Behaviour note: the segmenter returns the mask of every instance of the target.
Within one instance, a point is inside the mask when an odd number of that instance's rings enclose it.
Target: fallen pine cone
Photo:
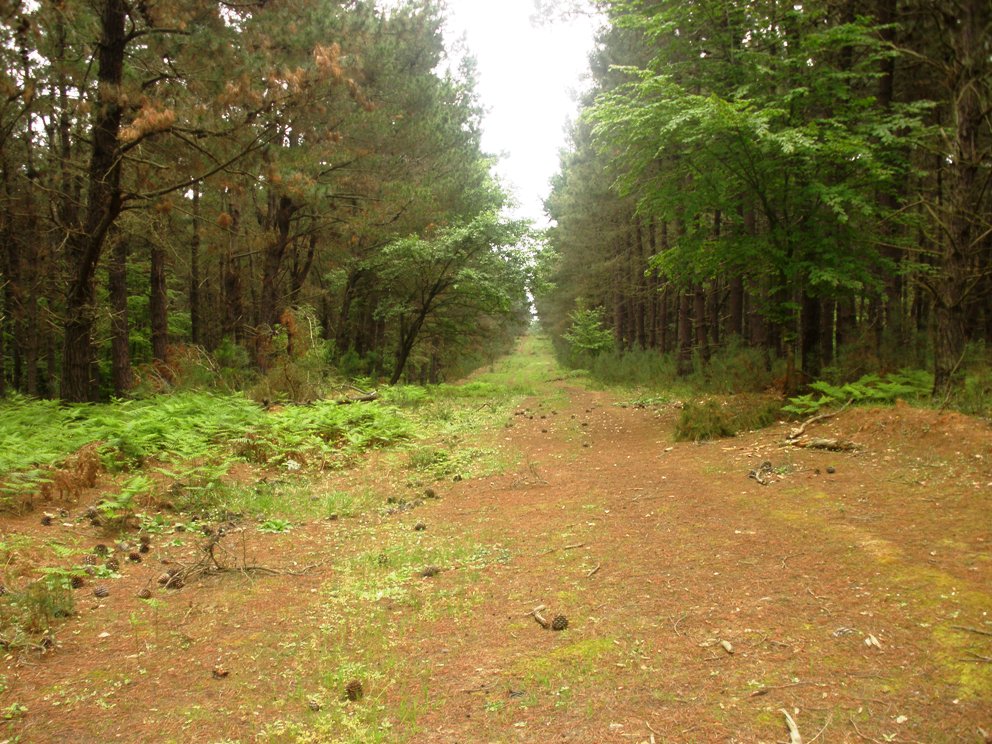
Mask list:
[[[428,578],[438,575],[442,571],[439,567],[431,565],[424,568],[420,573],[421,577]]]
[[[104,598],[110,595],[109,589],[105,586],[100,585],[94,588],[93,591],[94,596],[100,598]]]
[[[152,594],[151,590],[149,588],[145,587],[138,592],[137,596],[141,599],[147,599],[151,598]]]
[[[215,666],[212,672],[213,679],[221,679],[225,678],[229,675],[229,671],[225,668],[221,666]]]
[[[346,685],[345,692],[347,699],[354,702],[360,700],[364,695],[364,691],[362,683],[358,680],[352,680]]]
[[[551,626],[552,631],[561,631],[565,630],[568,626],[568,621],[565,615],[556,615],[553,619]]]

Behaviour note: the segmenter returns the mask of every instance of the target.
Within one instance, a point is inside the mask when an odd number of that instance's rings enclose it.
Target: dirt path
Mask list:
[[[148,603],[132,598],[154,570],[128,573],[105,602],[91,601],[61,634],[58,651],[30,661],[8,659],[4,705],[15,699],[28,710],[7,724],[7,736],[27,741],[78,741],[787,742],[786,711],[806,742],[981,742],[992,729],[992,434],[987,426],[961,416],[909,409],[853,410],[818,428],[822,434],[856,441],[858,452],[830,453],[782,447],[785,425],[705,445],[671,443],[676,406],[646,409],[618,405],[618,397],[558,380],[518,407],[490,444],[519,454],[518,463],[498,476],[436,484],[439,497],[411,509],[306,525],[282,536],[242,533],[240,548],[253,562],[306,572],[296,575],[211,578]],[[340,475],[328,488],[372,478],[384,494],[401,488],[385,461],[372,471]],[[528,612],[541,605],[544,618],[565,615],[569,627],[561,632],[543,629]],[[341,699],[345,684],[360,680],[365,695],[355,703]],[[771,462],[768,486],[747,476],[765,461]]]

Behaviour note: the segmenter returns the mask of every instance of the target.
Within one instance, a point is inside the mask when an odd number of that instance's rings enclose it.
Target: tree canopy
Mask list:
[[[264,372],[280,350],[274,339],[303,316],[319,324],[329,363],[347,358],[352,371],[437,378],[479,349],[456,341],[468,326],[477,342],[501,343],[519,327],[525,285],[519,257],[506,249],[505,239],[524,230],[496,216],[506,199],[490,173],[493,159],[480,148],[480,116],[471,61],[451,62],[443,46],[443,3],[418,0],[384,10],[371,1],[293,0],[237,4],[184,0],[150,5],[129,0],[46,0],[7,7],[0,28],[1,236],[0,393],[6,385],[30,394],[81,400],[128,393],[136,367],[163,374],[190,344],[212,351],[226,344],[238,344]],[[459,231],[474,231],[474,248],[452,259],[452,283],[410,334],[411,282],[424,267],[420,247],[455,250]],[[475,305],[452,295],[473,283]]]
[[[899,4],[885,0],[868,2],[783,4],[778,2],[609,0],[598,4],[608,19],[592,62],[593,84],[546,206],[557,224],[550,234],[543,263],[554,291],[539,293],[539,308],[558,335],[568,331],[570,311],[586,302],[603,309],[619,349],[649,348],[677,352],[683,371],[735,338],[787,359],[791,387],[835,364],[887,366],[922,363],[932,353],[937,391],[947,388],[968,341],[992,341],[990,193],[987,187],[992,169],[992,131],[976,112],[990,105],[989,4],[976,1]]]

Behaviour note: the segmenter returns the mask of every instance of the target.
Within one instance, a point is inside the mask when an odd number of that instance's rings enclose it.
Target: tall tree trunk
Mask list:
[[[108,269],[108,288],[111,307],[111,371],[113,392],[116,397],[124,397],[131,388],[133,382],[131,368],[127,286],[126,279],[128,246],[127,239],[117,230],[112,236],[112,254]]]
[[[196,184],[193,189],[192,208],[192,232],[190,244],[190,267],[189,290],[188,298],[190,311],[191,333],[191,340],[193,344],[203,344],[200,292],[201,281],[200,274],[200,250],[201,244],[200,221],[200,184]]]
[[[153,240],[150,251],[149,296],[149,308],[151,327],[151,341],[153,358],[157,361],[164,363],[167,359],[168,335],[168,300],[166,278],[166,254],[165,249],[156,236]]]
[[[709,362],[710,352],[706,319],[706,288],[700,284],[695,287],[692,295],[693,307],[693,319],[695,342],[695,347],[704,363]]]
[[[278,321],[282,308],[279,301],[278,279],[289,243],[289,235],[292,218],[298,208],[288,196],[281,196],[275,209],[275,220],[276,236],[266,247],[263,259],[259,313],[258,317],[261,324],[275,325]]]
[[[94,305],[94,277],[107,232],[119,215],[121,204],[120,182],[121,162],[118,151],[118,140],[122,116],[120,88],[123,77],[123,63],[126,44],[125,27],[125,4],[123,0],[102,0],[100,11],[101,40],[98,46],[97,99],[91,135],[92,150],[88,176],[88,187],[82,229],[71,232],[67,241],[67,259],[69,282],[66,297],[63,349],[63,371],[61,397],[68,401],[94,400],[98,392],[98,383],[94,374],[95,351],[93,346],[92,331],[96,311]]]
[[[222,329],[222,336],[236,341],[242,341],[244,334],[244,316],[240,270],[235,252],[237,237],[240,226],[240,212],[236,209],[231,209],[231,223],[229,227],[229,237],[226,253],[223,259],[222,278],[222,298],[224,306]]]
[[[800,363],[802,371],[807,381],[814,380],[819,376],[822,368],[821,325],[821,303],[819,298],[810,295],[808,291],[802,290],[800,317]]]
[[[643,350],[648,347],[645,303],[647,299],[647,284],[645,275],[646,267],[643,230],[640,219],[634,217],[635,237],[635,254],[632,267],[633,271],[634,306],[635,334],[638,347]]]
[[[693,368],[692,361],[693,340],[692,333],[692,298],[687,290],[679,292],[677,326],[678,345],[677,362],[677,372],[681,377],[691,374]]]
[[[989,144],[988,110],[992,100],[992,65],[989,60],[988,35],[992,30],[992,5],[986,0],[962,0],[942,7],[944,23],[954,55],[948,66],[954,129],[952,133],[950,159],[946,167],[947,193],[944,223],[945,238],[943,250],[938,259],[939,274],[936,285],[934,396],[944,395],[955,383],[955,377],[965,349],[965,313],[968,294],[974,285],[974,262],[985,240],[981,226],[986,204],[988,181],[987,171],[992,159],[992,148]]]

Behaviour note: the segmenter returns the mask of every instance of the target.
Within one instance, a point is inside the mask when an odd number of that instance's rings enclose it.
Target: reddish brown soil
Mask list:
[[[354,708],[391,722],[380,741],[453,742],[788,742],[787,711],[806,742],[983,742],[992,724],[992,429],[964,416],[909,408],[851,410],[810,428],[810,434],[855,442],[859,450],[837,453],[786,446],[787,424],[709,444],[671,443],[675,407],[653,410],[620,407],[610,394],[565,387],[570,403],[556,407],[531,399],[500,433],[503,445],[522,452],[521,464],[502,476],[436,485],[441,497],[406,513],[315,523],[275,537],[247,529],[229,541],[251,562],[295,573],[211,576],[173,593],[156,589],[157,609],[133,596],[164,569],[153,561],[126,569],[105,600],[81,599],[79,615],[60,628],[53,652],[7,656],[5,706],[16,700],[28,708],[0,734],[26,741],[254,741],[265,724],[277,719],[314,727],[323,713],[307,709],[307,695],[322,678],[320,647],[330,635],[377,673]],[[455,561],[434,578],[412,578],[414,603],[383,598],[370,604],[368,625],[356,616],[336,625],[319,599],[335,589],[344,559],[409,532],[418,520],[428,527],[416,537],[425,546],[471,543],[505,551],[506,558],[473,568]],[[567,616],[567,631],[544,630],[528,612],[541,605],[543,617]],[[281,740],[357,741],[345,728]],[[766,460],[773,465],[766,486],[747,476]],[[170,548],[157,545],[152,558],[178,560]],[[5,527],[37,532],[36,519]]]

